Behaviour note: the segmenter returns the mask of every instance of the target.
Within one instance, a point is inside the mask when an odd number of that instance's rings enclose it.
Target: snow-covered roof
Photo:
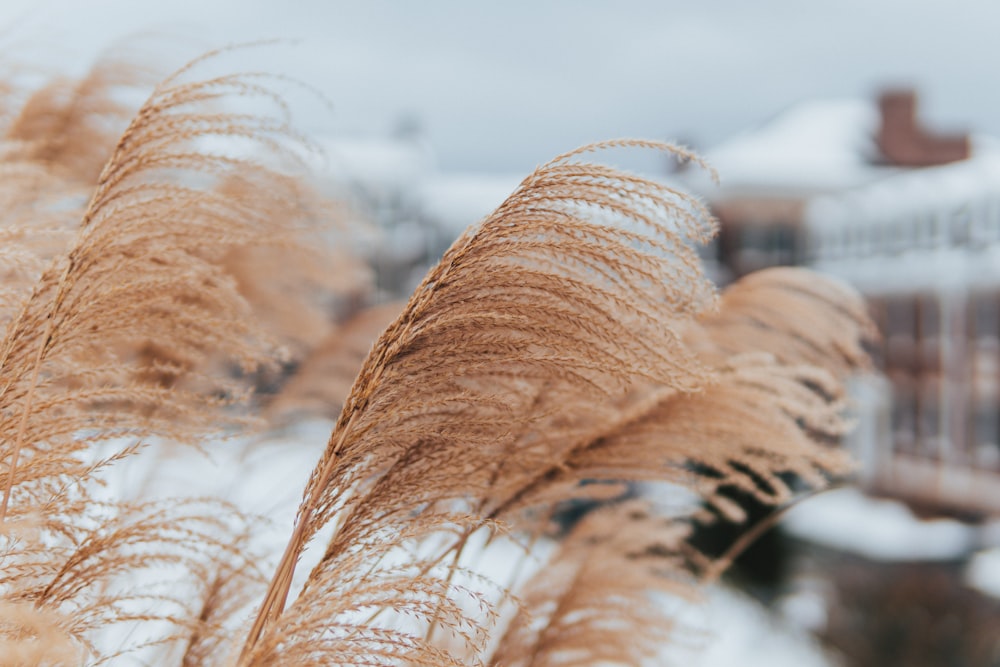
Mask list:
[[[814,198],[807,205],[804,216],[815,269],[845,277],[868,294],[910,293],[914,290],[944,292],[981,288],[993,289],[1000,284],[1000,143],[989,137],[973,137],[971,158],[940,166],[906,170],[863,186]]]
[[[813,228],[837,226],[854,222],[873,222],[939,213],[950,213],[957,207],[976,203],[988,198],[1000,198],[1000,141],[992,137],[977,136],[972,138],[972,154],[969,159],[939,166],[905,170],[863,186],[816,198],[808,204],[806,219]]]
[[[696,175],[691,185],[711,199],[742,195],[803,195],[840,190],[869,182],[891,172],[890,168],[872,164],[872,158],[878,155],[874,140],[879,122],[879,111],[871,101],[852,99],[803,101],[779,113],[758,127],[743,133],[707,151],[704,156],[720,174],[721,188],[713,188]]]
[[[995,290],[1000,284],[1000,247],[987,247],[973,252],[965,249],[914,249],[890,256],[862,257],[833,260],[817,260],[810,265],[815,271],[844,279],[867,296],[911,295],[915,293],[962,294],[977,290]]]
[[[404,191],[412,188],[423,180],[436,167],[431,148],[423,141],[382,138],[362,138],[328,137],[317,141],[322,152],[317,161],[317,169],[335,182],[350,186],[360,186],[368,190],[374,189]]]
[[[427,220],[432,221],[444,230],[456,236],[469,226],[495,210],[516,188],[523,178],[521,174],[471,174],[435,173],[423,183],[420,191],[421,213]]]

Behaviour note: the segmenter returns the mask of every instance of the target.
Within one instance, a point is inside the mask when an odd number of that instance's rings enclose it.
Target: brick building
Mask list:
[[[866,404],[869,443],[864,448],[869,481],[873,488],[922,504],[947,506],[974,514],[1000,514],[1000,234],[1000,151],[982,150],[970,158],[947,165],[910,170],[858,188],[814,199],[805,209],[806,262],[821,271],[844,278],[865,293],[884,339],[876,353],[892,396],[881,409]]]
[[[929,509],[971,515],[1000,514],[1000,144],[990,139],[928,131],[919,121],[916,95],[911,91],[887,91],[875,103],[855,100],[810,102],[793,107],[758,128],[707,152],[707,158],[723,175],[721,189],[701,189],[721,223],[721,234],[711,254],[720,274],[734,278],[754,270],[781,264],[805,264],[854,284],[868,299],[884,339],[875,354],[884,376],[859,383],[858,408],[862,418],[853,443],[863,461],[863,479],[871,489]]]

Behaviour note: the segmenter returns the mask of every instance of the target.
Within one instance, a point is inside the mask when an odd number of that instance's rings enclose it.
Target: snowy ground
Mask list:
[[[924,521],[917,518],[903,505],[897,502],[873,499],[851,487],[820,494],[803,502],[789,511],[784,520],[784,526],[795,536],[838,550],[857,554],[879,561],[949,560],[961,558],[976,546],[977,534],[973,528],[954,520],[940,520]]]
[[[973,556],[966,569],[966,584],[993,597],[1000,598],[1000,548],[983,549]]]
[[[710,591],[705,606],[700,612],[707,628],[702,653],[694,652],[687,664],[693,667],[791,667],[831,667],[838,664],[807,632],[768,614],[761,606],[740,593],[720,587]]]
[[[965,574],[966,584],[988,595],[1000,598],[1000,523],[973,526],[949,519],[920,520],[904,505],[898,502],[870,498],[856,489],[841,489],[817,495],[789,511],[784,520],[784,527],[795,536],[838,550],[863,556],[872,560],[887,562],[920,561],[968,561]]]
[[[175,496],[217,496],[234,503],[245,511],[266,516],[271,520],[270,526],[263,526],[258,542],[275,560],[284,546],[303,487],[312,468],[326,444],[332,425],[329,421],[312,421],[249,444],[239,441],[212,443],[206,455],[189,448],[170,447],[161,452],[151,451],[126,461],[109,472],[109,492],[137,498],[157,498]],[[727,667],[737,664],[747,667],[821,667],[835,665],[809,636],[803,624],[802,600],[798,600],[798,627],[771,616],[747,597],[722,587],[707,590],[705,603],[682,609],[684,634],[678,638],[685,656],[683,663],[698,667]],[[491,576],[503,580],[502,566],[485,562]],[[298,571],[308,572],[311,562],[308,553]]]
[[[206,455],[189,448],[168,447],[158,456],[137,456],[112,470],[110,491],[134,497],[213,496],[224,498],[246,511],[268,517],[272,524],[261,527],[258,543],[276,560],[285,543],[305,480],[326,444],[332,423],[313,420],[250,443],[238,441],[213,443]],[[899,503],[868,498],[855,489],[842,489],[812,497],[787,513],[783,526],[797,537],[880,561],[932,560],[955,561],[973,554],[966,572],[966,583],[988,594],[1000,596],[1000,548],[988,548],[1000,544],[1000,527],[977,529],[955,521],[921,521]],[[685,658],[680,663],[700,667],[757,667],[832,667],[838,664],[811,636],[808,630],[824,626],[826,610],[821,582],[801,582],[797,591],[784,599],[777,614],[770,614],[746,596],[718,585],[706,592],[705,603],[680,609],[681,632],[670,656],[680,649]],[[485,562],[486,573],[503,580],[503,565],[494,558]],[[308,553],[299,572],[308,572],[311,561]]]

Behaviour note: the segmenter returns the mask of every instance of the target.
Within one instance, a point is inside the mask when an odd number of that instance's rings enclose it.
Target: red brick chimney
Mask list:
[[[921,167],[938,165],[967,159],[970,154],[969,135],[940,135],[929,132],[919,124],[916,116],[917,96],[912,89],[884,91],[880,96],[881,125],[877,138],[877,142],[885,160],[892,165],[908,167]]]

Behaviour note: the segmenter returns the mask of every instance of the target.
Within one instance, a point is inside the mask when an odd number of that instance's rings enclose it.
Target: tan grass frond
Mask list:
[[[824,475],[842,474],[847,470],[846,455],[832,447],[847,429],[844,381],[848,374],[868,367],[864,346],[873,331],[857,294],[827,278],[802,269],[781,268],[752,274],[724,291],[718,310],[703,314],[685,336],[708,365],[715,366],[697,395],[678,391],[674,388],[652,385],[637,390],[606,413],[590,419],[591,437],[580,441],[567,457],[540,473],[537,481],[497,507],[492,517],[511,520],[507,513],[575,493],[586,496],[591,490],[579,484],[582,480],[664,479],[694,487],[723,503],[714,490],[732,484],[768,504],[778,505],[790,499],[790,489],[779,476],[790,473],[821,487]]]
[[[849,428],[844,383],[849,372],[867,367],[863,346],[872,329],[854,293],[805,270],[781,269],[750,277],[725,292],[718,311],[703,316],[692,330],[692,345],[714,369],[699,393],[684,393],[670,387],[647,386],[589,422],[591,437],[583,439],[558,462],[538,470],[536,479],[496,506],[490,517],[522,525],[527,517],[543,521],[549,516],[545,508],[569,498],[600,499],[610,488],[598,483],[622,480],[666,481],[686,487],[704,499],[705,509],[694,512],[693,520],[711,522],[720,518],[738,524],[746,519],[742,505],[731,497],[733,489],[767,507],[781,508],[807,489],[819,490],[851,470],[848,454],[836,446]],[[691,551],[691,567],[706,577],[721,570],[713,556]],[[786,309],[774,308],[783,292],[806,286],[813,291],[795,293],[783,302]],[[802,313],[825,326],[821,331],[807,330]]]
[[[16,667],[42,665],[49,667],[75,667],[83,663],[84,651],[65,630],[69,620],[53,611],[39,609],[31,603],[0,601],[0,653],[5,665]]]
[[[680,331],[713,301],[713,289],[703,278],[694,245],[713,234],[714,224],[700,203],[661,184],[595,164],[580,163],[573,152],[535,170],[497,211],[460,238],[425,278],[398,319],[380,336],[355,382],[327,449],[310,479],[291,540],[242,656],[249,661],[266,629],[278,636],[299,610],[280,620],[296,562],[306,542],[337,515],[337,529],[306,590],[337,580],[330,574],[342,557],[389,526],[420,524],[420,511],[458,502],[475,512],[495,494],[501,467],[519,460],[558,461],[579,437],[575,423],[623,397],[639,382],[656,382],[685,392],[700,389],[707,371],[682,342]],[[534,477],[536,470],[509,466],[502,477]],[[651,146],[645,142],[613,142],[593,148],[628,144]]]
[[[35,182],[45,180],[45,173],[41,167],[6,169],[9,165],[0,156],[0,172],[4,177],[0,182],[0,204],[5,210],[0,227],[0,296],[0,326],[6,327],[15,318],[54,255],[63,250],[72,238],[71,225],[67,219],[74,216],[54,207],[36,204],[31,193],[35,187]],[[49,192],[39,194],[42,200],[51,201]],[[65,193],[60,190],[54,197],[61,198]]]
[[[524,604],[500,638],[488,664],[515,667],[536,667],[610,665],[636,666],[662,664],[665,650],[675,642],[676,619],[671,615],[671,599],[697,600],[697,581],[686,572],[682,546],[689,529],[681,523],[656,515],[644,502],[634,501],[606,506],[584,517],[559,544],[556,552],[518,593]]]
[[[349,255],[346,248],[330,247],[317,231],[298,230],[293,238],[265,245],[246,245],[231,251],[218,262],[221,268],[235,279],[237,289],[252,309],[254,318],[274,340],[279,341],[286,352],[286,373],[290,368],[308,368],[307,358],[315,359],[314,349],[323,345],[323,341],[338,338],[338,328],[332,318],[335,299],[365,295],[371,286],[369,268],[361,261]],[[338,398],[342,401],[364,354],[360,353],[356,359],[347,387]],[[338,213],[331,209],[326,219],[329,224],[339,224]],[[369,347],[379,331],[370,331]],[[329,414],[330,408],[327,404],[325,412]]]
[[[599,498],[605,482],[623,479],[671,483],[689,488],[704,500],[707,510],[694,506],[678,514],[650,513],[632,503],[617,504],[586,516],[527,585],[515,593],[526,603],[499,644],[490,664],[525,665],[661,664],[663,651],[679,642],[673,633],[678,600],[696,599],[699,586],[718,577],[745,544],[737,540],[721,553],[709,552],[692,540],[692,524],[720,520],[740,525],[746,518],[742,505],[732,499],[733,487],[765,506],[778,509],[794,501],[805,491],[792,480],[811,490],[824,489],[831,477],[850,470],[849,455],[831,445],[844,431],[843,404],[829,396],[839,394],[839,384],[821,368],[783,366],[764,354],[737,358],[718,372],[715,383],[699,394],[660,393],[624,423],[574,453],[560,470],[553,469],[504,510],[503,518],[523,525],[523,511],[531,508],[542,521],[567,498]],[[604,535],[594,535],[595,526],[603,526]]]
[[[314,415],[335,419],[342,408],[359,369],[380,334],[401,312],[404,304],[396,301],[363,309],[340,326],[331,331],[305,357],[294,374],[267,408],[271,420],[287,420],[291,416]]]
[[[311,197],[296,177],[260,163],[202,151],[197,143],[213,137],[260,137],[261,144],[276,151],[290,129],[269,119],[198,110],[224,93],[249,95],[259,86],[236,76],[183,84],[169,80],[154,93],[125,132],[92,197],[73,245],[66,254],[55,259],[9,326],[0,348],[0,405],[4,416],[5,454],[10,469],[23,472],[57,446],[76,448],[74,431],[99,427],[117,433],[139,427],[151,408],[173,417],[184,414],[164,435],[190,438],[192,433],[219,428],[216,400],[206,400],[211,394],[232,395],[225,383],[212,382],[200,391],[144,389],[128,359],[129,352],[148,344],[169,352],[176,373],[202,366],[197,362],[211,355],[251,368],[274,355],[273,346],[251,320],[249,310],[231,278],[211,259],[237,246],[267,242],[294,226],[295,214]],[[6,473],[7,495],[20,488],[15,474]],[[50,431],[56,418],[65,424],[57,434]],[[116,410],[100,410],[101,405],[116,405]],[[120,409],[130,401],[137,409]]]
[[[439,548],[463,530],[465,515],[442,516],[390,527],[362,538],[348,551],[331,556],[326,567],[311,574],[311,583],[281,620],[281,631],[265,633],[244,664],[257,666],[274,665],[385,664],[443,666],[480,665],[497,619],[495,607],[504,594],[497,585],[470,571],[458,569],[463,577],[450,576],[455,571],[439,560]],[[432,626],[438,630],[434,639],[428,636]]]
[[[260,570],[255,559],[255,550],[248,525],[243,534],[234,534],[233,539],[225,544],[218,557],[210,560],[197,569],[198,589],[190,598],[199,603],[195,606],[188,604],[191,610],[190,621],[186,624],[187,634],[180,639],[184,649],[179,661],[182,667],[199,667],[221,664],[221,660],[232,648],[233,640],[232,633],[238,630],[266,587],[266,574]]]
[[[96,500],[102,468],[137,451],[148,437],[195,443],[209,434],[224,435],[246,423],[246,411],[229,409],[244,398],[245,389],[225,372],[211,373],[224,364],[251,369],[283,357],[274,339],[256,321],[224,261],[234,250],[286,246],[327,209],[297,169],[295,135],[284,118],[229,112],[220,106],[227,96],[272,96],[260,76],[224,76],[205,81],[184,82],[178,75],[160,84],[126,129],[105,166],[67,247],[57,250],[28,293],[16,291],[0,349],[0,457],[4,495],[0,518],[4,536],[16,525],[34,525],[34,539],[12,539],[3,544],[0,584],[4,601],[65,614],[64,633],[98,660],[103,650],[95,638],[114,623],[168,624],[166,632],[143,642],[147,646],[188,644],[192,655],[217,639],[220,596],[233,588],[205,576],[208,598],[197,613],[186,606],[198,596],[189,588],[156,593],[131,591],[121,583],[149,565],[181,566],[187,577],[200,568],[220,572],[217,559],[239,561],[218,507],[188,512],[176,505],[163,510]],[[1,233],[23,244],[11,257],[22,260],[25,280],[37,273],[38,252],[18,219],[5,218]],[[41,183],[51,174],[55,193],[65,194],[66,181],[49,169],[38,174]],[[5,635],[13,641],[32,636],[28,626]],[[100,442],[112,447],[102,460],[94,446]],[[228,140],[238,141],[243,149],[226,152]],[[79,123],[94,110],[81,110],[72,123]],[[30,160],[12,157],[11,164],[27,164]]]
[[[285,349],[289,361],[298,364],[327,336],[334,336],[332,314],[335,299],[363,299],[372,288],[372,276],[369,267],[352,253],[351,238],[355,230],[344,228],[345,210],[341,203],[324,198],[306,171],[293,172],[297,191],[285,193],[290,199],[276,200],[271,208],[261,213],[268,219],[269,229],[262,229],[259,237],[251,242],[232,246],[223,255],[206,255],[235,281],[237,291],[250,304],[254,320]],[[246,183],[233,179],[219,189],[234,199],[254,199],[246,191]]]
[[[152,84],[148,71],[133,58],[128,60],[120,55],[100,60],[88,73],[78,80],[55,77],[35,89],[13,90],[4,98],[11,116],[4,125],[0,148],[0,207],[0,233],[5,236],[6,259],[10,258],[9,237],[16,238],[23,257],[31,258],[30,271],[18,270],[27,265],[22,261],[5,264],[3,288],[9,296],[0,301],[0,316],[5,322],[16,314],[12,311],[41,275],[43,265],[67,251],[102,168],[114,150],[116,141],[136,110],[135,105],[126,101],[123,92],[138,92],[143,83]]]
[[[768,355],[750,355],[733,359],[728,366],[718,370],[715,382],[699,394],[653,393],[648,405],[585,447],[579,448],[560,470],[548,475],[546,482],[558,488],[588,480],[614,479],[665,480],[686,486],[704,496],[718,512],[733,521],[742,521],[742,513],[717,494],[719,487],[736,486],[766,504],[778,507],[792,498],[792,490],[782,476],[789,473],[819,489],[831,475],[842,475],[850,469],[847,453],[833,446],[847,428],[839,383],[825,371],[805,366],[789,367],[776,364]],[[526,507],[534,503],[531,492],[520,497]],[[541,487],[534,491],[544,499],[554,495]]]
[[[868,368],[871,363],[865,348],[877,334],[867,312],[863,299],[852,289],[833,279],[802,268],[783,267],[763,270],[748,275],[727,288],[723,293],[718,311],[700,319],[703,330],[693,333],[691,343],[697,345],[694,339],[703,337],[706,347],[699,349],[699,353],[723,358],[746,352],[769,352],[784,364],[806,364],[826,369],[839,376]]]
[[[133,53],[129,59],[119,53],[113,57],[106,57],[96,63],[87,74],[78,80],[56,78],[32,93],[6,128],[4,141],[17,147],[17,159],[41,163],[51,172],[51,178],[63,178],[88,185],[96,183],[102,168],[111,156],[118,138],[137,109],[120,94],[125,90],[151,86],[155,81],[149,68],[140,66]]]
[[[778,510],[851,470],[849,455],[836,446],[847,429],[844,382],[848,373],[868,367],[863,348],[872,330],[856,294],[821,276],[799,269],[777,269],[750,276],[725,291],[718,310],[701,317],[692,345],[716,368],[700,393],[682,393],[668,387],[649,387],[623,401],[617,418],[594,420],[594,436],[497,510],[496,517],[524,526],[524,518],[545,521],[553,507],[569,498],[599,498],[608,488],[599,482],[623,480],[665,481],[688,488],[705,504],[656,522],[673,537],[650,548],[645,536],[657,531],[629,529],[626,510],[616,506],[599,514],[620,512],[610,525],[629,537],[611,553],[595,554],[593,572],[585,569],[591,555],[581,548],[572,560],[574,533],[519,595],[528,605],[500,642],[492,664],[661,664],[655,654],[671,643],[669,607],[662,599],[647,609],[651,590],[683,597],[719,576],[759,527],[744,526],[737,539],[721,552],[703,550],[690,531],[693,524],[722,520],[737,525],[746,521],[742,498]],[[645,571],[637,553],[657,554],[665,568],[650,582],[642,583]],[[556,574],[578,577],[567,584]]]
[[[212,591],[198,582],[211,582],[209,573],[224,572],[235,567],[244,572],[250,555],[242,551],[238,536],[242,519],[232,508],[214,500],[197,500],[136,503],[84,501],[51,508],[30,532],[7,533],[4,537],[0,581],[4,604],[25,606],[54,619],[52,631],[64,637],[78,659],[85,654],[90,665],[156,646],[168,650],[209,637],[226,605],[238,596],[238,591],[216,591],[212,607],[195,608],[195,601],[207,600]],[[1,641],[30,647],[37,633],[25,618],[19,626],[16,614],[4,620]],[[245,579],[243,583],[256,581],[261,590],[264,582],[258,573],[256,579]]]
[[[319,235],[335,230],[342,216],[332,203],[320,198],[302,169],[294,170],[294,179],[275,184],[275,196],[269,203],[255,190],[263,183],[233,176],[258,159],[272,169],[277,157],[287,168],[294,153],[280,146],[285,138],[298,143],[286,121],[287,109],[259,77],[250,76],[238,85],[232,76],[211,83],[217,90],[203,91],[201,100],[174,100],[170,121],[155,131],[176,149],[184,142],[192,151],[217,160],[223,155],[210,155],[228,142],[252,157],[241,165],[231,160],[213,173],[201,172],[206,191],[214,189],[220,202],[246,200],[250,206],[266,204],[257,221],[270,219],[271,229],[259,228],[254,242],[229,240],[221,250],[215,242],[205,245],[203,258],[218,265],[221,271],[235,280],[240,295],[249,302],[263,328],[299,358],[329,330],[326,312],[331,294],[365,290],[367,274],[361,263],[323,240]],[[135,111],[129,101],[151,78],[151,68],[119,53],[102,59],[80,80],[55,79],[31,94],[5,133],[0,167],[9,172],[0,187],[0,203],[6,204],[3,222],[12,229],[25,229],[38,238],[45,210],[55,208],[54,222],[75,228],[102,169]],[[268,119],[225,111],[223,97],[236,94],[263,97],[277,108],[279,116]],[[62,233],[63,244],[50,246],[42,255],[47,260],[66,250],[73,236]],[[178,163],[163,169],[167,173],[192,167]],[[174,172],[171,183],[180,182]],[[160,194],[170,198],[169,188]],[[167,360],[182,362],[167,354]]]
[[[0,264],[0,323],[5,327],[17,314],[19,309],[37,283],[53,257],[65,252],[71,242],[89,196],[89,188],[54,173],[49,167],[26,156],[19,145],[12,145],[8,142],[0,142]]]

